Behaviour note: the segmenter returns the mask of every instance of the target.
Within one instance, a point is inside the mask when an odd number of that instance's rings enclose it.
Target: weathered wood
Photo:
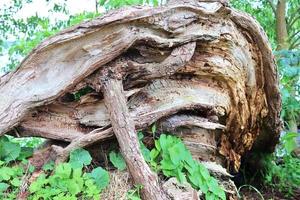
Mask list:
[[[192,134],[189,138],[197,138],[202,132],[219,133],[218,139],[211,139],[209,134],[204,134],[204,141],[215,141],[213,150],[219,152],[217,158],[227,161],[225,167],[238,171],[241,158],[248,150],[272,151],[278,139],[281,125],[279,116],[281,104],[278,86],[278,78],[272,51],[264,32],[254,19],[229,7],[226,1],[174,1],[167,6],[155,8],[147,7],[133,7],[111,12],[104,16],[68,29],[44,41],[24,60],[16,71],[0,78],[0,135],[7,133],[14,134],[13,127],[22,136],[37,136],[70,142],[70,146],[60,152],[64,155],[76,146],[84,146],[106,138],[111,136],[112,132],[106,135],[106,129],[112,124],[109,113],[105,107],[102,93],[97,93],[101,87],[99,76],[108,67],[116,65],[125,90],[129,114],[137,129],[143,129],[157,121],[164,123],[166,128],[189,127]],[[91,87],[95,92],[82,96],[79,101],[65,97],[87,86]],[[210,151],[196,145],[200,157],[206,157]],[[93,129],[104,129],[94,134]],[[223,130],[210,130],[219,127]],[[202,146],[209,145],[205,142]],[[177,124],[169,126],[173,122]]]
[[[101,77],[102,89],[104,96],[104,101],[109,113],[112,125],[114,132],[119,144],[121,152],[126,162],[129,171],[132,176],[134,181],[137,185],[141,184],[143,186],[142,191],[143,199],[156,200],[160,200],[169,199],[165,193],[160,186],[157,175],[151,171],[150,167],[148,166],[143,157],[141,151],[139,147],[139,143],[135,129],[134,121],[132,120],[127,107],[125,95],[123,90],[122,81],[114,78],[108,77],[105,73],[106,77]]]

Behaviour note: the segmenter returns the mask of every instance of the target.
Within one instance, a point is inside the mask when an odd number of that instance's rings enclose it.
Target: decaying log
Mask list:
[[[152,199],[163,197],[157,179],[146,166],[136,145],[135,130],[146,129],[155,122],[160,132],[168,132],[181,136],[195,157],[203,161],[214,161],[233,171],[238,171],[242,157],[249,151],[273,151],[278,140],[281,124],[279,116],[281,105],[275,61],[265,33],[254,19],[229,7],[226,1],[184,1],[173,0],[169,5],[155,8],[149,7],[131,7],[110,12],[103,16],[65,30],[45,40],[26,57],[17,70],[0,78],[0,134],[13,134],[17,131],[20,136],[37,136],[71,143],[64,148],[54,146],[60,160],[65,160],[72,149],[79,147],[84,147],[116,136],[131,173],[136,181],[145,184],[144,194],[150,195]],[[140,171],[139,176],[133,173],[139,170],[132,158],[132,154],[136,155],[146,170],[147,177]],[[82,95],[79,100],[74,98],[75,93],[84,91],[89,87],[89,92]],[[113,98],[111,91],[121,95]]]

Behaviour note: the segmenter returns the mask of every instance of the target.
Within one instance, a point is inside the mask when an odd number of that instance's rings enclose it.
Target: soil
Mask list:
[[[259,190],[265,200],[300,200],[300,188],[294,192],[293,196],[288,196],[285,194],[277,190],[277,191],[271,188],[266,188]],[[240,192],[243,200],[260,200],[262,199],[260,195],[254,190],[250,188],[242,188]]]

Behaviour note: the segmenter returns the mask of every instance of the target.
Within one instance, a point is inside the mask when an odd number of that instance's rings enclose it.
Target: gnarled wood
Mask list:
[[[14,134],[13,129],[18,131],[21,136],[39,136],[71,143],[65,149],[55,148],[63,161],[72,149],[85,146],[112,137],[121,121],[111,115],[112,111],[120,113],[121,108],[126,110],[126,116],[122,119],[130,121],[130,128],[132,135],[135,129],[145,129],[156,121],[160,131],[171,131],[175,134],[180,135],[198,159],[208,161],[212,159],[217,160],[225,167],[234,171],[239,169],[241,157],[250,150],[273,151],[278,140],[281,124],[279,116],[281,105],[276,67],[270,46],[264,32],[254,19],[229,7],[226,1],[173,1],[169,5],[157,8],[147,7],[133,7],[110,12],[104,16],[65,30],[44,41],[26,57],[17,70],[0,78],[0,135],[7,133]],[[122,107],[108,105],[107,96],[101,89],[103,82],[99,77],[109,80],[112,75],[117,76],[119,86],[126,91],[122,92]],[[71,95],[89,86],[92,92],[84,95],[78,101]],[[122,140],[119,133],[118,142],[129,144],[137,141]],[[105,104],[111,108],[105,108]]]

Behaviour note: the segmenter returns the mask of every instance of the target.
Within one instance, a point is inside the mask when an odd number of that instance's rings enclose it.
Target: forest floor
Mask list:
[[[243,200],[291,200],[295,200],[300,199],[300,188],[294,192],[293,196],[289,197],[279,191],[269,188],[264,188],[260,190],[259,190],[261,194],[263,197],[263,199],[262,198],[259,193],[256,192],[256,191],[249,188],[243,188],[240,193]]]

